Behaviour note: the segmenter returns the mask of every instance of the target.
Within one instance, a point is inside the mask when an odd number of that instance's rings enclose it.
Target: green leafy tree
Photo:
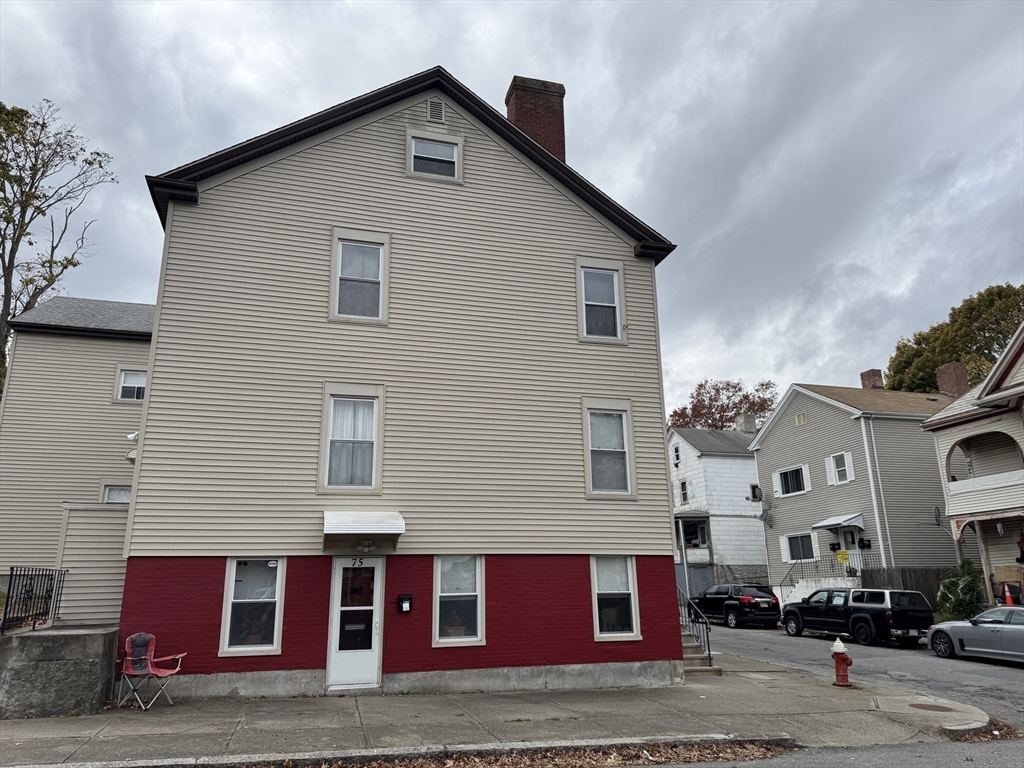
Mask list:
[[[893,390],[931,393],[938,391],[935,371],[937,367],[950,362],[962,362],[967,369],[970,386],[981,383],[1024,319],[1024,285],[1016,286],[1009,284],[991,286],[964,300],[960,306],[951,309],[948,319],[898,342],[889,363],[886,379],[886,388]]]
[[[91,191],[101,184],[117,182],[109,167],[112,158],[106,153],[88,149],[86,140],[78,134],[76,126],[64,123],[56,106],[45,100],[30,109],[0,104],[0,179],[3,189],[0,205],[0,268],[3,284],[3,297],[0,309],[0,392],[6,378],[11,330],[8,319],[30,309],[55,289],[63,276],[89,254],[86,234],[93,221],[72,222]]]
[[[675,409],[670,416],[668,422],[668,427],[723,430],[733,428],[736,418],[744,413],[751,413],[756,417],[757,425],[761,425],[774,408],[778,395],[776,384],[769,380],[760,381],[752,390],[746,390],[742,382],[737,380],[711,380],[706,378],[699,382],[691,394],[689,404]]]
[[[981,574],[970,560],[964,558],[958,566],[950,570],[940,584],[937,596],[937,610],[935,614],[936,623],[943,621],[964,620],[974,617],[980,610],[983,600],[981,590]]]

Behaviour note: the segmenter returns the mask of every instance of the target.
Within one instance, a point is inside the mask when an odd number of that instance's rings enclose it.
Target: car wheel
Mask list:
[[[802,635],[803,631],[802,625],[800,620],[796,615],[792,615],[785,618],[784,626],[787,635],[794,637],[798,637]]]
[[[863,645],[870,645],[873,640],[873,634],[870,625],[865,622],[859,622],[853,629],[853,636],[857,643]]]
[[[728,610],[725,615],[725,622],[728,627],[734,629],[738,627],[738,616],[735,610]]]
[[[931,645],[932,649],[937,656],[941,658],[953,658],[956,654],[953,642],[950,636],[944,632],[939,631],[933,634],[931,641]]]

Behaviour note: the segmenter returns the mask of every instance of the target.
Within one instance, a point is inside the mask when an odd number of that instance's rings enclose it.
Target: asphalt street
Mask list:
[[[1024,746],[1019,739],[974,744],[960,743],[906,744],[851,748],[820,748],[812,750],[799,750],[778,758],[739,763],[711,763],[689,764],[675,768],[746,768],[760,766],[767,768],[832,768],[856,766],[856,768],[947,768],[974,766],[978,768],[1021,768]]]
[[[1024,666],[1007,662],[960,658],[949,660],[939,659],[921,641],[918,649],[910,650],[887,646],[861,646],[851,642],[845,643],[854,662],[850,670],[851,681],[894,686],[914,692],[942,697],[979,707],[990,715],[1024,730]],[[807,635],[797,638],[790,637],[780,628],[772,630],[748,628],[731,629],[715,623],[711,635],[712,650],[785,665],[831,676],[835,667],[830,655],[833,638]]]

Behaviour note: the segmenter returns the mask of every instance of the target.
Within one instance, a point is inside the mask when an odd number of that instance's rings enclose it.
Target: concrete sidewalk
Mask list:
[[[785,733],[807,746],[854,746],[937,740],[940,725],[988,719],[986,714],[972,707],[872,685],[840,690],[820,675],[738,657],[718,656],[715,661],[726,670],[722,677],[693,677],[681,688],[525,692],[488,694],[334,697],[284,699],[180,701],[175,707],[157,705],[151,711],[115,710],[88,717],[5,721],[0,724],[0,765],[15,765],[173,759],[271,754],[296,757],[302,753],[380,748],[416,749],[426,747],[576,740],[620,740],[714,734],[750,736]]]

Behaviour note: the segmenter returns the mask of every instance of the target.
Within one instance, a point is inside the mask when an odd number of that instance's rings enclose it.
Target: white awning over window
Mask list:
[[[853,514],[841,515],[832,517],[813,525],[811,530],[834,529],[842,527],[855,527],[864,530],[863,519],[863,515],[858,512]]]
[[[324,535],[331,535],[391,534],[397,536],[402,534],[406,531],[404,519],[398,511],[324,511]]]

